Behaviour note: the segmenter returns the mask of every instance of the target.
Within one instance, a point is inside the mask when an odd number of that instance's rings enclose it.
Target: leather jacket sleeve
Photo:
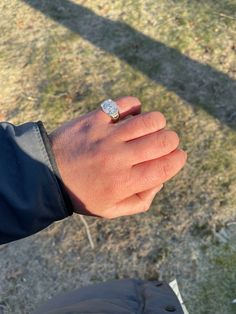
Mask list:
[[[56,164],[47,134],[41,121],[26,123],[18,126],[5,122],[0,123],[0,225],[0,244],[6,243],[12,241],[31,235],[46,227],[55,221],[60,220],[72,214],[73,210],[69,199],[65,192]]]

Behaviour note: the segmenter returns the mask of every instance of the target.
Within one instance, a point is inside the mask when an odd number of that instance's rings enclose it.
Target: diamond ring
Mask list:
[[[102,111],[111,117],[111,118],[113,122],[117,122],[119,120],[120,116],[119,109],[117,103],[111,99],[107,99],[101,103],[101,107]]]

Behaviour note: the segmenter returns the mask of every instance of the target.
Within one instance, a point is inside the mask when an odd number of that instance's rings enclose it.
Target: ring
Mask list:
[[[107,99],[101,103],[101,108],[103,112],[107,114],[111,118],[113,122],[117,122],[119,120],[120,116],[119,109],[117,103],[111,99]]]

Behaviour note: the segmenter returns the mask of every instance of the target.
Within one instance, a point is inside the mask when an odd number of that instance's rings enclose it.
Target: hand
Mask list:
[[[164,116],[158,112],[152,112],[140,114],[141,108],[140,101],[134,97],[123,97],[116,100],[120,110],[122,120],[117,123],[112,123],[109,117],[100,108],[66,123],[51,133],[49,136],[61,177],[71,199],[75,212],[82,214],[93,215],[106,218],[112,218],[144,212],[148,210],[156,193],[160,190],[163,184],[179,172],[186,162],[186,153],[178,148],[179,138],[175,132],[164,129],[166,124]]]

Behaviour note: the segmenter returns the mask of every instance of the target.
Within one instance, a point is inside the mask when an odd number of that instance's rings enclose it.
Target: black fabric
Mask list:
[[[42,121],[38,121],[37,124],[40,130],[48,155],[53,169],[53,171],[56,177],[62,193],[64,199],[65,205],[70,215],[72,215],[74,210],[73,207],[72,203],[68,194],[65,187],[60,174],[53,151],[52,150],[50,141],[47,133]]]
[[[31,235],[53,223],[54,221],[62,219],[71,214],[66,207],[63,196],[48,155],[37,123],[31,122],[16,126],[3,121],[0,125],[0,206],[0,244],[6,243],[12,241]]]
[[[166,314],[171,313],[180,314],[184,314],[177,297],[168,284],[164,282],[153,282],[131,279],[123,279],[90,286],[79,289],[70,293],[58,296],[54,298],[34,312],[34,314],[70,314],[93,313],[101,313],[112,314],[116,313],[123,314]]]

